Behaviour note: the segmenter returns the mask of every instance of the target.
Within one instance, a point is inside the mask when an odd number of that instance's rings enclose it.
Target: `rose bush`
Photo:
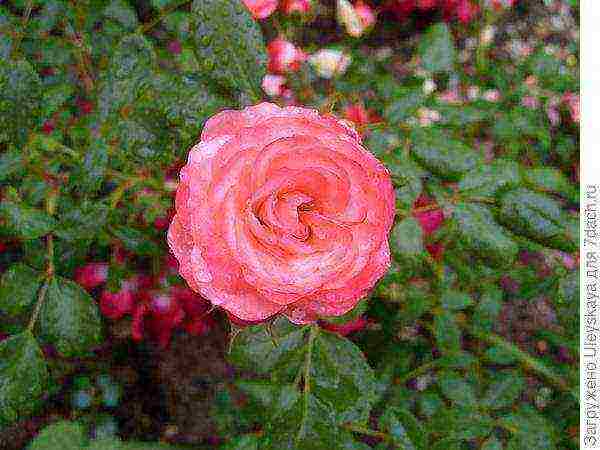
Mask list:
[[[339,316],[350,310],[373,286],[389,267],[390,255],[387,237],[393,223],[395,202],[391,180],[387,169],[362,146],[360,136],[348,124],[310,109],[293,107],[281,108],[271,103],[263,103],[239,111],[225,111],[208,120],[203,130],[200,142],[191,149],[187,164],[182,170],[176,200],[176,213],[168,232],[169,245],[180,263],[180,273],[194,290],[241,320],[260,321],[281,313],[297,324],[312,322],[322,316]]]

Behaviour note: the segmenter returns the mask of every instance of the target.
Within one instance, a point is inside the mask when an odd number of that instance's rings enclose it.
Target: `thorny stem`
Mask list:
[[[33,7],[33,0],[29,0],[27,3],[24,15],[23,16],[21,26],[22,24],[22,29],[17,35],[14,42],[11,52],[11,57],[15,57],[25,32],[25,28],[26,28],[30,18]]]
[[[467,327],[467,332],[491,345],[497,346],[509,353],[518,360],[525,369],[529,369],[545,379],[561,391],[571,394],[575,399],[579,401],[579,395],[576,389],[571,388],[567,381],[542,362],[522,350],[514,344],[506,340],[501,336],[478,329],[475,327]]]
[[[359,433],[364,435],[374,437],[386,441],[391,441],[391,436],[385,433],[378,431],[372,430],[362,426],[351,424],[343,424],[343,428],[347,430],[355,433]]]
[[[303,372],[303,410],[301,426],[297,436],[298,440],[303,435],[305,430],[307,417],[308,417],[309,399],[311,389],[310,376],[312,361],[312,354],[315,340],[319,331],[318,325],[311,325],[309,334],[307,350],[304,363]]]
[[[35,307],[27,327],[28,331],[32,333],[42,308],[50,282],[55,273],[54,258],[54,242],[52,233],[46,236],[47,260],[46,270],[44,278],[44,283],[39,292]],[[56,204],[58,196],[58,190],[55,188],[48,197],[46,203],[46,211],[50,216],[54,215],[56,208]]]
[[[140,25],[136,31],[139,34],[144,34],[150,30],[155,26],[161,22],[165,17],[175,10],[191,2],[193,0],[182,0],[184,1],[175,2],[161,9],[156,17],[149,22],[145,24]]]

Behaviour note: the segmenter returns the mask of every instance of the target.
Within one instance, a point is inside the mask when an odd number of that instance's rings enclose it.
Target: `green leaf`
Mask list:
[[[421,425],[411,412],[400,408],[392,407],[385,410],[379,420],[380,429],[390,434],[392,438],[393,443],[399,447],[406,450],[419,449],[427,449],[428,439],[427,434]]]
[[[276,372],[288,366],[292,366],[290,371],[294,374],[298,370],[304,350],[306,329],[296,327],[284,318],[276,318],[272,326],[273,338],[263,324],[244,328],[234,339],[233,344],[229,357],[233,363],[243,368],[265,374]]]
[[[447,290],[442,294],[441,299],[441,303],[444,308],[451,311],[460,310],[464,309],[472,304],[473,300],[471,296],[466,293],[458,291],[451,290]]]
[[[51,117],[52,114],[59,110],[59,108],[65,104],[75,91],[75,88],[70,84],[62,83],[47,88],[44,90],[42,103],[43,107],[43,117]]]
[[[496,438],[497,437],[491,437],[484,442],[481,448],[481,450],[501,450],[503,449],[501,441]]]
[[[0,282],[0,311],[4,313],[12,316],[21,314],[29,308],[34,302],[41,281],[39,272],[22,263],[16,263],[3,273]]]
[[[235,438],[222,447],[222,450],[259,450],[260,440],[259,436],[253,435],[246,435],[239,437]]]
[[[423,240],[423,233],[418,221],[415,218],[409,217],[396,224],[391,235],[392,248],[399,256],[409,258],[416,257],[424,253]]]
[[[462,174],[473,168],[479,162],[480,156],[462,142],[455,139],[443,131],[433,128],[417,129],[413,131],[411,136],[412,146],[412,153],[415,159],[430,171],[443,178],[451,180],[458,180]]]
[[[499,425],[511,432],[513,436],[507,448],[513,450],[524,449],[539,450],[556,448],[556,437],[554,431],[546,419],[535,411],[531,406],[523,405],[517,412],[509,414],[499,419]]]
[[[42,85],[39,77],[32,67],[27,61],[21,60],[16,61],[7,59],[0,59],[0,142],[10,142],[19,147],[25,143],[29,133],[35,129],[40,119],[40,112],[42,96]]]
[[[560,204],[551,197],[522,188],[504,194],[501,200],[500,218],[503,224],[514,232],[522,235],[534,241],[569,252],[577,249],[579,239],[569,225],[569,219],[566,214],[561,208]]]
[[[497,224],[492,213],[487,207],[477,204],[460,202],[455,205],[453,215],[457,225],[457,231],[461,239],[460,244],[477,255],[496,264],[508,264],[514,261],[517,255],[519,249],[517,244],[501,226]]]
[[[392,97],[384,112],[384,116],[390,123],[395,124],[406,121],[410,117],[412,116],[423,103],[425,97],[423,91],[422,86],[416,87],[402,87],[395,89],[392,93]]]
[[[471,407],[477,405],[477,400],[475,392],[472,386],[463,378],[455,372],[443,372],[439,374],[439,385],[442,392],[445,396],[458,406]]]
[[[108,207],[100,202],[93,202],[85,200],[77,206],[72,206],[63,214],[60,217],[59,223],[54,234],[62,239],[72,242],[79,240],[90,240],[96,238],[106,223],[108,212]]]
[[[24,161],[20,150],[15,149],[11,149],[0,154],[0,182],[5,180],[23,168]]]
[[[78,183],[86,193],[92,194],[97,192],[100,189],[108,163],[109,148],[103,138],[95,138],[91,143],[84,157],[84,161],[78,176]]]
[[[485,358],[489,361],[496,364],[511,364],[517,361],[514,355],[508,351],[498,346],[492,346],[486,350],[484,354]]]
[[[454,315],[445,311],[435,315],[433,326],[433,332],[438,346],[442,352],[449,353],[454,353],[460,351],[460,344],[461,332],[456,322]]]
[[[501,159],[497,159],[489,163],[483,163],[478,165],[464,175],[458,183],[458,189],[467,196],[488,197],[493,197],[501,190],[508,187],[515,187],[522,183],[519,165],[514,161]]]
[[[154,73],[156,62],[156,58],[152,44],[145,37],[136,34],[124,37],[115,48],[112,55],[108,66],[101,79],[98,98],[98,109],[103,120],[112,114],[118,113],[123,107],[132,105],[149,89]]]
[[[48,372],[42,352],[32,334],[28,331],[12,336],[0,342],[0,422],[12,422],[24,415],[31,413],[38,400],[42,395],[48,378]]]
[[[337,417],[340,422],[366,422],[369,416],[370,409],[375,397],[375,376],[358,347],[349,340],[335,333],[320,331],[314,343],[314,348],[312,353],[311,374],[312,391],[316,397],[332,408],[337,412]]]
[[[138,19],[135,10],[124,0],[112,0],[106,7],[103,12],[104,16],[117,22],[129,31],[133,31],[138,25]]]
[[[500,313],[502,306],[502,298],[503,294],[501,289],[496,286],[492,285],[491,286],[487,286],[480,299],[475,309],[473,316],[473,323],[484,330],[491,331],[492,327]]]
[[[160,249],[156,243],[148,236],[143,232],[134,228],[123,226],[113,227],[113,233],[123,244],[125,248],[139,255],[156,255],[160,253]]]
[[[87,447],[88,440],[84,426],[78,422],[60,421],[44,428],[31,443],[27,450],[81,450]]]
[[[100,343],[102,338],[101,320],[97,306],[94,300],[86,291],[73,281],[60,277],[55,277],[50,280],[46,297],[40,315],[40,328],[42,336],[50,343],[54,345],[59,353],[67,357],[86,355],[92,348]]]
[[[4,218],[10,232],[23,240],[36,239],[45,235],[52,231],[56,225],[55,220],[44,212],[38,209],[29,206],[21,202],[18,203],[10,200],[3,200],[0,204],[0,218]]]
[[[449,72],[453,70],[456,57],[456,51],[452,35],[448,26],[444,23],[438,23],[429,27],[425,34],[422,38],[419,47],[419,55],[424,69],[430,72]]]
[[[255,101],[262,97],[261,84],[266,71],[267,54],[263,37],[259,26],[253,19],[248,10],[240,0],[195,0],[192,5],[192,11],[194,24],[193,40],[199,61],[203,66],[207,73],[229,86],[247,95]]]
[[[481,401],[482,406],[491,409],[499,409],[511,406],[517,399],[525,387],[525,381],[518,373],[512,372],[500,372],[496,374],[495,381],[493,381],[484,395]]]
[[[535,167],[524,171],[524,174],[526,182],[532,189],[544,192],[559,194],[568,199],[576,203],[579,203],[579,189],[571,184],[565,175],[557,169],[550,167]]]

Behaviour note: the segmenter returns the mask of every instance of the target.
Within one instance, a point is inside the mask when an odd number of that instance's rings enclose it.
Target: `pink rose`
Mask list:
[[[292,13],[306,14],[310,12],[311,8],[311,0],[283,0],[281,7],[281,11],[285,14],[294,14]]]
[[[278,4],[278,0],[243,0],[243,2],[248,9],[251,13],[256,19],[264,19],[270,16],[277,8]]]
[[[280,74],[292,71],[297,71],[302,63],[306,60],[307,55],[298,48],[292,43],[282,38],[276,38],[267,45],[268,61],[268,71],[273,73]]]
[[[339,316],[351,310],[387,270],[390,263],[388,236],[394,217],[395,199],[389,172],[363,145],[355,130],[332,116],[321,116],[317,111],[298,107],[281,108],[271,103],[263,103],[238,111],[224,111],[208,120],[201,135],[201,141],[190,150],[187,165],[182,169],[176,199],[176,213],[168,232],[169,244],[180,264],[179,272],[193,290],[242,321],[249,322],[261,321],[281,313],[297,324],[313,322],[322,316]]]
[[[376,20],[376,14],[372,8],[367,4],[360,0],[355,3],[354,8],[360,20],[362,26],[366,29],[371,27],[375,24]]]

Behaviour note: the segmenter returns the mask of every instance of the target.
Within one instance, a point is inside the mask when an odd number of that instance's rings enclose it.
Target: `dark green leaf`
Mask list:
[[[552,449],[556,448],[556,443],[555,434],[547,420],[535,411],[532,407],[525,405],[516,412],[500,418],[499,423],[502,427],[510,431],[514,435],[507,448],[512,450],[527,449],[535,450]]]
[[[102,138],[97,138],[92,141],[85,155],[83,165],[79,174],[79,183],[86,193],[95,193],[100,189],[108,162],[109,147]]]
[[[456,57],[456,51],[452,35],[448,26],[444,23],[438,23],[433,25],[427,30],[420,43],[419,48],[419,54],[424,69],[430,72],[449,72],[453,69]]]
[[[0,182],[5,180],[23,168],[23,158],[20,149],[12,149],[7,151],[0,154]]]
[[[16,263],[3,273],[0,282],[0,311],[10,315],[17,315],[22,313],[28,309],[33,303],[41,281],[39,272],[22,263]]]
[[[418,221],[411,217],[409,217],[396,224],[391,235],[392,248],[399,256],[409,258],[418,256],[424,253],[423,240],[423,233]]]
[[[496,375],[495,380],[488,388],[481,401],[481,404],[485,407],[491,409],[498,409],[511,406],[521,393],[525,386],[525,381],[519,374],[512,372],[498,372]]]
[[[511,160],[496,159],[490,163],[483,163],[475,167],[464,175],[458,183],[459,190],[468,196],[487,197],[494,197],[499,190],[508,187],[517,187],[521,182],[521,177],[519,165],[515,162]]]
[[[489,331],[491,331],[493,325],[496,321],[502,307],[502,290],[496,286],[487,286],[480,299],[475,309],[473,316],[473,321],[477,326]]]
[[[413,115],[422,104],[425,97],[421,86],[416,87],[407,87],[395,89],[392,94],[393,95],[384,113],[385,118],[392,124],[396,124],[404,121]]]
[[[39,122],[42,93],[42,85],[39,77],[30,64],[25,60],[12,61],[8,59],[0,59],[0,142],[10,142],[19,147],[25,143],[30,132],[35,129]]]
[[[0,204],[0,218],[4,218],[10,232],[23,240],[36,239],[45,235],[52,231],[56,225],[55,220],[44,212],[38,209],[29,206],[21,202],[19,203],[8,200],[3,200]]]
[[[50,280],[45,301],[40,314],[40,330],[46,341],[54,345],[59,353],[68,357],[78,356],[87,354],[92,348],[100,343],[102,334],[101,325],[101,320],[97,306],[93,298],[82,288],[74,282],[61,277],[55,277]]]
[[[546,192],[559,194],[574,202],[579,202],[579,188],[571,184],[565,175],[557,169],[550,167],[536,167],[528,169],[524,173],[525,179],[528,185],[533,189]]]
[[[104,10],[104,16],[117,22],[130,31],[133,31],[138,24],[137,16],[135,10],[124,0],[111,0]]]
[[[469,306],[473,303],[472,297],[466,293],[452,290],[447,290],[442,294],[441,301],[443,307],[448,310],[460,310],[465,308]]]
[[[292,365],[292,373],[299,368],[304,350],[306,330],[294,326],[284,318],[278,318],[273,323],[272,329],[274,336],[270,336],[267,329],[262,325],[247,327],[234,338],[230,358],[235,364],[247,369],[255,371],[259,373],[268,374],[285,366]]]
[[[471,407],[476,405],[477,401],[474,389],[465,379],[454,372],[444,372],[439,374],[439,384],[443,394],[455,404],[458,406]]]
[[[259,450],[260,440],[259,436],[253,435],[246,435],[239,437],[235,438],[222,447],[222,450]]]
[[[474,167],[479,162],[480,157],[470,148],[460,141],[454,139],[446,133],[433,128],[419,129],[414,130],[411,137],[412,145],[412,153],[417,161],[432,172],[444,178],[452,180],[457,180],[461,175]]]
[[[500,441],[495,437],[491,437],[484,442],[481,448],[481,450],[501,450],[503,449],[501,441]]]
[[[31,333],[27,331],[20,334],[14,335],[0,342],[0,422],[13,422],[23,415],[31,412],[37,401],[42,396],[48,377],[48,372],[42,352]]]
[[[141,231],[134,228],[123,226],[119,226],[112,230],[114,234],[123,244],[125,248],[139,255],[155,255],[160,253],[160,249],[156,243],[151,238]]]
[[[460,342],[461,332],[452,314],[448,312],[443,312],[435,315],[433,326],[433,330],[437,344],[441,351],[448,353],[453,353],[460,350]]]
[[[88,440],[84,426],[78,422],[60,421],[48,426],[42,430],[29,446],[29,450],[81,450],[87,447]]]
[[[393,443],[401,448],[406,450],[427,449],[427,435],[419,422],[409,411],[399,408],[392,407],[385,410],[379,420],[380,428],[391,435]]]
[[[476,204],[461,202],[455,205],[453,216],[457,224],[457,231],[461,238],[461,244],[469,250],[481,257],[487,259],[496,264],[507,264],[512,262],[516,258],[518,251],[518,245],[501,226],[497,224],[492,213],[487,207]]]
[[[76,207],[72,207],[60,216],[60,220],[55,232],[56,236],[71,242],[79,240],[88,240],[96,238],[105,225],[108,213],[108,207],[100,202],[92,202],[86,200]]]
[[[534,241],[569,252],[577,249],[579,239],[569,225],[570,220],[562,209],[559,203],[549,196],[522,188],[506,193],[502,198],[501,203],[500,218],[503,224],[518,234],[523,235]]]
[[[101,117],[105,119],[110,115],[119,112],[124,106],[130,106],[148,90],[155,70],[155,54],[151,43],[141,35],[131,35],[123,38],[113,52],[109,65],[102,78],[100,85],[98,106]]]
[[[266,71],[267,56],[263,37],[259,26],[252,18],[247,8],[239,0],[195,0],[192,5],[192,10],[194,21],[194,28],[193,38],[199,61],[210,75],[256,100],[261,98],[261,84]]]

